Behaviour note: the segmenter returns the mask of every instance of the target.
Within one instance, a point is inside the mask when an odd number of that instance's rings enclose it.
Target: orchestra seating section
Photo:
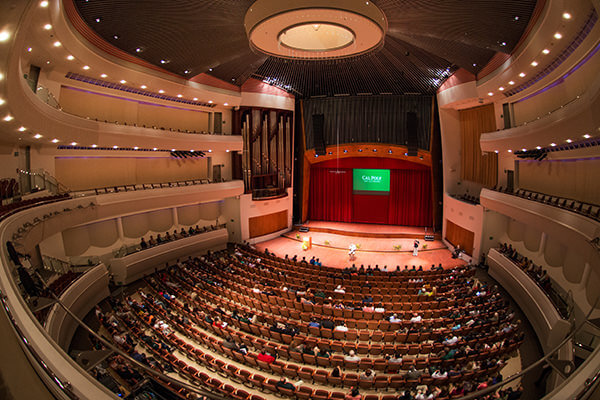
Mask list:
[[[119,298],[112,297],[98,306],[95,313],[100,334],[147,367],[228,398],[259,400],[276,396],[301,399],[344,399],[350,388],[357,387],[365,400],[393,400],[404,392],[430,394],[437,399],[454,399],[496,383],[501,379],[499,373],[523,342],[520,323],[497,288],[479,281],[470,266],[416,272],[374,272],[369,275],[285,260],[245,247],[236,247],[179,263],[126,288],[126,294]],[[120,356],[114,354],[92,371],[103,384],[121,396],[133,393],[156,392],[156,386],[170,389],[172,398],[198,398],[187,388],[174,382],[159,382]],[[91,340],[97,349],[103,347],[99,341]]]

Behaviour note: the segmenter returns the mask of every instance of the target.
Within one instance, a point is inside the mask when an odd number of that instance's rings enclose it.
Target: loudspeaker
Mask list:
[[[418,156],[418,118],[416,112],[406,112],[406,139],[405,143],[407,147],[407,156]]]
[[[313,137],[316,155],[326,155],[326,146],[324,138],[324,114],[312,114],[313,132]]]

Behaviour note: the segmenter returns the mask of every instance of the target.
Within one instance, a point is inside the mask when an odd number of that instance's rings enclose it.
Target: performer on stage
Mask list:
[[[413,256],[418,256],[419,243],[421,243],[416,239],[414,240],[413,251]]]
[[[349,258],[350,262],[351,261],[355,259],[355,252],[356,254],[357,246],[354,244],[350,244],[349,249],[349,254],[348,252]]]

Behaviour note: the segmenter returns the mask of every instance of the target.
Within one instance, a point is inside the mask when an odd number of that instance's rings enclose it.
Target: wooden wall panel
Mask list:
[[[248,219],[249,227],[249,234],[250,238],[254,238],[278,231],[286,228],[288,219],[288,210],[284,210],[279,212],[256,217],[252,217]]]
[[[456,224],[449,220],[446,220],[446,234],[445,239],[455,246],[459,244],[462,250],[469,255],[473,255],[474,239],[474,232],[468,230]]]

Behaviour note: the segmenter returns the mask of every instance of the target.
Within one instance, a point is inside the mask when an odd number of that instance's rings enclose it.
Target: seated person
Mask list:
[[[142,250],[147,249],[149,247],[147,243],[143,237],[141,239],[140,246]]]
[[[350,390],[346,395],[344,399],[347,400],[360,400],[362,399],[362,395],[360,394],[358,388],[356,387],[354,387],[350,389]]]
[[[148,244],[149,242],[149,246],[156,246],[157,244],[157,243],[153,236],[151,235]]]
[[[180,232],[180,236],[183,237],[188,237],[188,235],[184,228],[182,227]]]
[[[296,390],[296,386],[290,382],[284,377],[282,377],[278,383],[275,385],[279,388],[283,388],[288,389],[294,391]]]
[[[158,234],[156,240],[157,244],[160,244],[164,242],[164,240],[161,236],[161,234]]]
[[[176,240],[180,238],[180,237],[177,231],[175,229],[172,236],[174,241],[175,240]]]
[[[188,233],[190,236],[193,235],[197,233],[191,225],[188,230]]]
[[[169,241],[173,240],[173,238],[168,231],[167,231],[165,235],[165,241]]]

